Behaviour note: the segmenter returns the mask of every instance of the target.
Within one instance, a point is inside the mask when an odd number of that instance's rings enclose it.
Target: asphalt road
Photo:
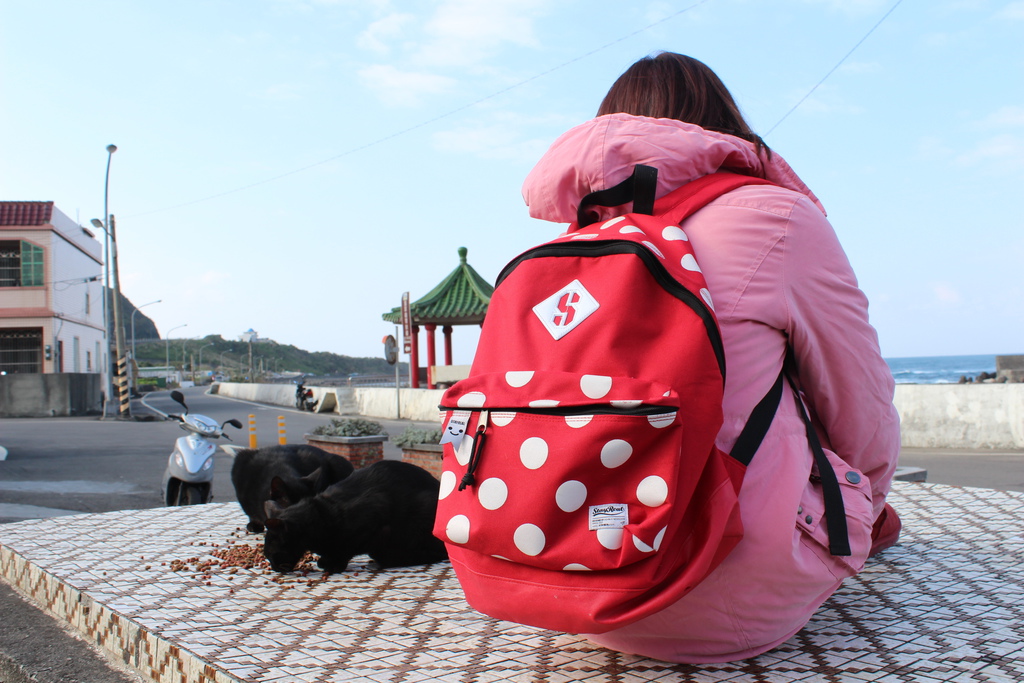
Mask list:
[[[181,413],[181,406],[171,400],[168,392],[156,392],[133,402],[133,416],[150,415],[157,419],[150,421],[101,420],[96,417],[64,418],[0,419],[0,445],[7,449],[6,459],[0,461],[0,523],[68,514],[160,507],[164,504],[161,492],[162,476],[175,440],[186,434],[176,421],[164,421],[148,406],[165,413]],[[234,417],[243,423],[243,430],[225,427],[232,440],[221,442],[245,446],[249,444],[248,415],[255,415],[258,446],[278,444],[278,417],[284,416],[288,443],[303,443],[303,435],[334,416],[303,413],[291,408],[261,405],[205,393],[204,387],[183,390],[189,409],[222,422]],[[230,480],[231,456],[219,449],[215,458],[214,503],[236,500]],[[408,422],[380,420],[391,435],[401,434]],[[400,450],[385,442],[386,458],[400,458]]]

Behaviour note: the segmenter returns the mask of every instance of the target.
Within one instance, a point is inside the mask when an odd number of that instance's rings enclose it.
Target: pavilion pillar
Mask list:
[[[436,355],[435,340],[436,324],[429,323],[425,325],[427,345],[427,366],[428,370],[427,379],[427,389],[434,389],[435,387],[432,368],[436,365]]]
[[[412,328],[409,369],[410,375],[410,388],[419,388],[419,362],[418,347],[419,325],[413,325]]]
[[[444,325],[442,329],[443,331],[444,345],[445,365],[452,365],[452,325]]]

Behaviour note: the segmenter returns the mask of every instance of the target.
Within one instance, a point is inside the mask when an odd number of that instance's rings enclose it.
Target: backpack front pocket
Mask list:
[[[640,380],[558,372],[485,374],[459,383],[444,395],[445,450],[435,534],[443,540],[473,551],[530,566],[563,571],[611,570],[657,556],[676,509],[682,429],[678,398],[667,386]]]

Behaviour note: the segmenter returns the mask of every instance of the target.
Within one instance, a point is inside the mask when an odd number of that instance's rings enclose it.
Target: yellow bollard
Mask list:
[[[255,423],[256,419],[254,414],[250,414],[248,417],[249,427],[249,446],[252,450],[257,448],[256,424]]]
[[[278,440],[280,445],[286,445],[287,442],[286,433],[285,417],[282,415],[278,417]]]

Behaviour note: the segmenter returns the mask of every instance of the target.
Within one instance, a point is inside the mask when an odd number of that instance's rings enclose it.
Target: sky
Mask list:
[[[521,182],[558,135],[591,117],[611,83],[636,59],[662,50],[686,53],[708,64],[729,87],[748,121],[819,196],[859,278],[885,357],[1024,353],[1024,1],[948,0],[405,0],[91,0],[0,0],[0,200],[49,201],[84,226],[102,215],[108,143],[119,147],[110,160],[109,211],[115,215],[122,291],[142,312],[173,338],[219,334],[231,340],[249,329],[283,344],[359,357],[382,357],[382,338],[396,329],[381,319],[408,290],[415,301],[458,266],[458,247],[467,247],[469,263],[490,282],[517,253],[559,235],[563,227],[529,218],[521,193]],[[470,363],[478,331],[458,326],[453,336],[455,363]]]

